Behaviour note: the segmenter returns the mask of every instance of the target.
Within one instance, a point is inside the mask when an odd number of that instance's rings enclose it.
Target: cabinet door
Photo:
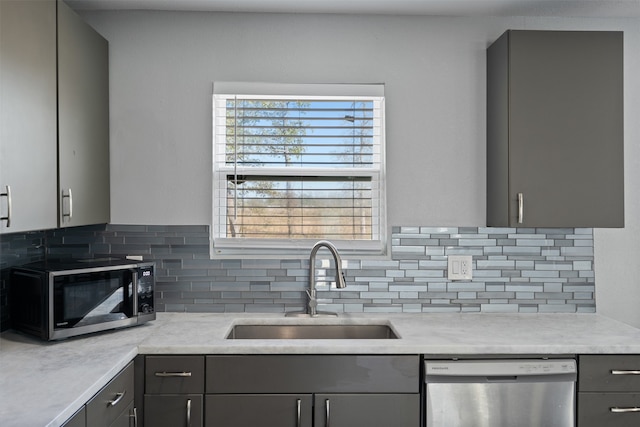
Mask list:
[[[109,86],[108,63],[108,42],[89,26],[63,2],[58,1],[58,126],[59,138],[58,142],[60,197],[59,223],[61,227],[103,223],[109,222],[110,215],[109,156]]]
[[[266,426],[289,427],[312,427],[312,395],[266,394],[240,394],[238,395],[209,395],[205,397],[206,426],[213,427],[253,427],[262,425]]]
[[[5,220],[0,220],[0,233],[4,233],[53,228],[57,225],[56,90],[56,5],[54,0],[36,1],[17,1],[1,0],[0,5],[0,191],[0,217],[8,217],[9,202],[11,206],[10,224]]]
[[[129,414],[128,407],[133,407],[134,393],[134,367],[133,363],[129,363],[126,367],[86,404],[87,416],[87,425],[93,427],[108,427],[116,420],[120,418],[122,413]]]
[[[509,31],[488,50],[487,194],[487,219],[489,225],[535,227],[624,227],[623,118],[623,32],[557,31]],[[522,210],[518,207],[521,194]]]
[[[144,400],[144,422],[146,427],[203,427],[203,395],[199,394],[185,394],[183,395],[145,395]]]
[[[314,426],[349,427],[420,427],[420,401],[419,394],[316,394],[315,399],[315,405]]]
[[[136,412],[133,401],[128,406],[112,423],[109,427],[138,427],[135,420]]]

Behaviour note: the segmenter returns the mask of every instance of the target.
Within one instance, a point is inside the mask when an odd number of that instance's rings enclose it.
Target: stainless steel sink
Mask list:
[[[377,324],[357,325],[316,324],[312,325],[298,324],[280,324],[276,325],[235,325],[227,337],[227,339],[397,339],[398,337],[390,326]]]

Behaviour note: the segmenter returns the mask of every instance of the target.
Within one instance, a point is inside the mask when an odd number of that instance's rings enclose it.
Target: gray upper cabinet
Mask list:
[[[0,5],[0,192],[0,234],[57,227],[56,104],[56,4],[52,1],[15,1],[1,0]]]
[[[510,31],[502,35],[487,51],[487,225],[518,227],[624,227],[623,120],[623,32],[567,31]]]
[[[84,225],[109,222],[110,215],[109,154],[109,103],[108,42],[87,24],[65,4],[61,0],[58,4],[58,118],[59,194],[60,200],[59,223],[60,227]]]
[[[0,234],[110,222],[109,162],[109,104],[108,43],[63,2],[54,0],[1,0],[0,6],[0,202]]]

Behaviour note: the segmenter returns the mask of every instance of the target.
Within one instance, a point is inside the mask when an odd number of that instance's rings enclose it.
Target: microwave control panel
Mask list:
[[[138,271],[137,285],[138,293],[138,313],[141,314],[154,313],[154,284],[155,286],[154,270],[153,266],[141,266]]]

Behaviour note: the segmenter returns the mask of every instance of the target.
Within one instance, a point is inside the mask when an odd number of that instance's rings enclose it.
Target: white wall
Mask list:
[[[640,245],[639,232],[640,132],[636,121],[640,111],[640,19],[621,20],[518,18],[390,17],[377,16],[183,13],[157,12],[92,12],[84,15],[110,42],[111,104],[112,223],[129,224],[210,224],[211,216],[211,87],[216,80],[310,83],[385,83],[387,101],[388,225],[482,226],[485,221],[485,48],[506,29],[592,29],[625,31],[626,139],[626,228],[621,230],[596,230],[596,279],[598,310],[640,327],[640,285],[639,274]]]
[[[632,26],[636,31],[625,30],[625,229],[595,229],[596,306],[599,313],[616,318],[640,328],[640,22],[636,21]]]

